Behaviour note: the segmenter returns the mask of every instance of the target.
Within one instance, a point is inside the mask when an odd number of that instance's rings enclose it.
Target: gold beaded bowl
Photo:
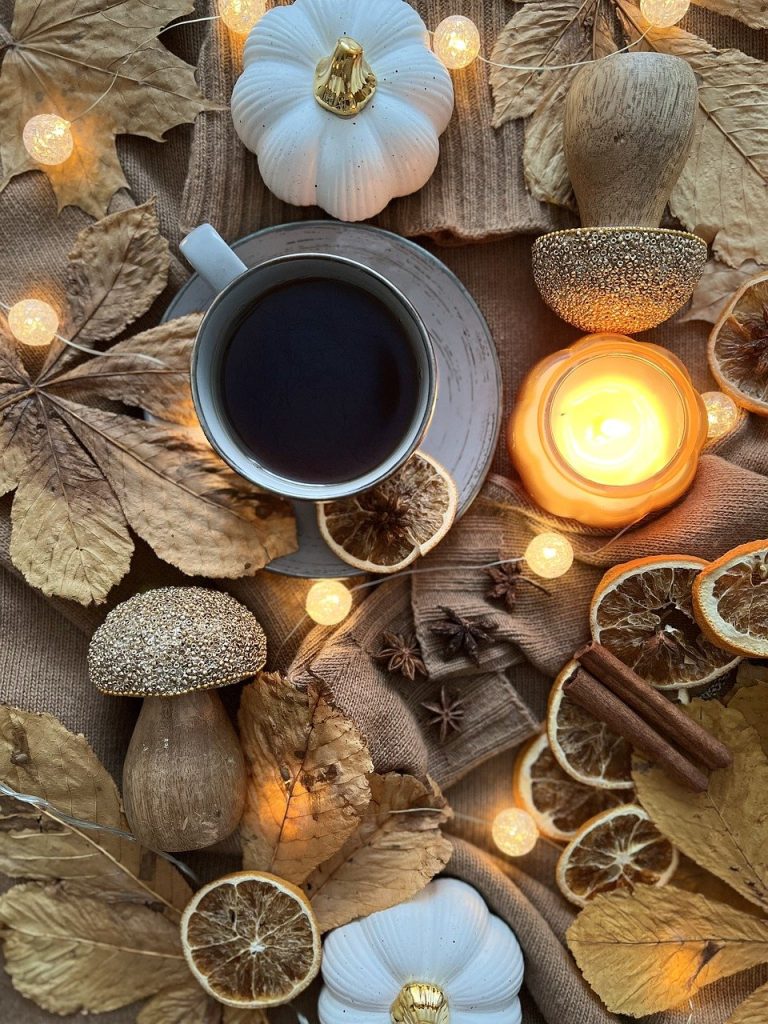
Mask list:
[[[655,327],[676,313],[690,298],[702,274],[707,258],[707,244],[696,235],[672,229],[639,227],[594,227],[557,231],[539,237],[534,244],[532,255],[535,281],[544,300],[562,319],[589,333],[610,332],[633,334]]]

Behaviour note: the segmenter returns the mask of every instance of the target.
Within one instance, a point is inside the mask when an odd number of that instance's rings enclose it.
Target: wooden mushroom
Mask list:
[[[246,778],[245,765],[238,737],[215,690],[254,675],[266,664],[266,640],[263,630],[251,612],[227,594],[195,587],[170,587],[139,594],[113,609],[93,636],[89,651],[89,672],[96,688],[107,695],[145,698],[127,751],[123,771],[123,797],[127,819],[135,836],[147,846],[160,851],[184,851],[207,847],[228,836],[237,827],[244,807]]]
[[[564,139],[567,166],[581,214],[582,228],[549,233],[536,240],[533,250],[534,275],[543,299],[565,320],[589,332],[611,331],[630,334],[656,326],[677,312],[689,300],[706,263],[707,247],[702,239],[687,232],[658,227],[666,204],[685,163],[692,141],[698,93],[696,79],[689,63],[677,57],[649,52],[619,53],[586,66],[575,76],[566,100]]]

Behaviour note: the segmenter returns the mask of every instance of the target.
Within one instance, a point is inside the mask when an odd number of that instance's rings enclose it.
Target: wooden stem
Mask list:
[[[145,698],[126,756],[123,769],[123,797],[126,815],[133,832],[140,841],[152,849],[170,852],[186,851],[210,846],[229,835],[237,827],[244,808],[246,779],[244,760],[237,735],[216,692],[209,689],[171,698]]]

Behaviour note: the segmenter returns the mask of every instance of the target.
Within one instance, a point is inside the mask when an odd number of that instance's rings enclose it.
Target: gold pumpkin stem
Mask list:
[[[376,90],[376,76],[365,59],[362,46],[354,40],[346,36],[339,39],[332,55],[323,59],[318,63],[315,74],[314,92],[317,102],[324,108],[342,117],[350,117],[359,113],[372,98]]]
[[[444,993],[438,986],[428,983],[414,982],[404,986],[392,1005],[390,1012],[392,1024],[449,1024],[450,1019],[448,1001]]]

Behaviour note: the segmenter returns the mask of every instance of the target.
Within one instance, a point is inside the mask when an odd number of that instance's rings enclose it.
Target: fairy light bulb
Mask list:
[[[524,810],[517,808],[509,808],[500,812],[495,818],[492,825],[492,837],[495,844],[500,851],[510,857],[518,857],[530,853],[535,847],[539,837],[539,833],[534,820],[530,814]]]
[[[668,28],[678,23],[686,14],[690,6],[690,0],[641,0],[640,5],[641,15],[655,28]]]
[[[49,303],[36,299],[23,299],[13,305],[8,311],[7,317],[9,329],[18,341],[29,346],[47,346],[56,335],[59,325],[59,319],[57,313]]]
[[[568,572],[574,562],[574,553],[573,548],[568,539],[559,534],[551,532],[546,532],[534,537],[525,551],[524,558],[531,572],[544,579],[556,579]]]
[[[55,114],[39,114],[26,121],[22,134],[22,141],[27,152],[37,163],[47,166],[54,166],[64,163],[73,152],[74,144],[70,122]]]
[[[220,18],[230,30],[238,34],[247,34],[256,25],[265,11],[264,0],[220,0],[218,7]]]
[[[447,68],[454,70],[466,68],[476,60],[480,52],[481,42],[479,30],[473,21],[465,16],[455,15],[444,19],[436,28],[433,38],[433,50]]]
[[[324,580],[314,583],[307,594],[306,603],[306,612],[313,621],[322,626],[331,626],[340,624],[350,613],[352,606],[352,595],[350,591],[344,584],[337,580]]]
[[[712,442],[723,437],[732,431],[739,423],[741,416],[741,411],[732,398],[723,392],[714,391],[701,394],[701,397],[706,408],[708,420],[708,440]]]

